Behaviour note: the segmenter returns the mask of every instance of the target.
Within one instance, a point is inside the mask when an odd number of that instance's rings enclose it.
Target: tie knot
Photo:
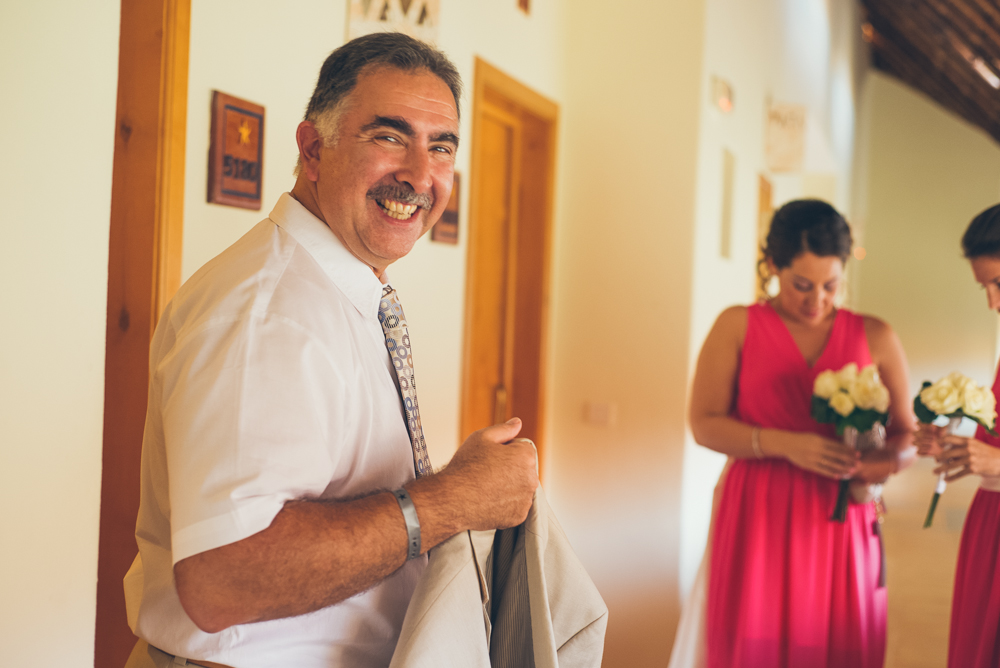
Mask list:
[[[400,302],[396,292],[391,286],[387,285],[383,289],[383,295],[380,301],[379,307],[378,318],[385,332],[396,329],[401,326],[405,327],[405,320]]]

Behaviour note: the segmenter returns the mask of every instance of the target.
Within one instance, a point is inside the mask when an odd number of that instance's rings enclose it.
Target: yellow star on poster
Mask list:
[[[247,145],[249,142],[251,132],[251,128],[245,119],[241,123],[241,124],[238,128],[239,136],[239,143],[242,145]]]

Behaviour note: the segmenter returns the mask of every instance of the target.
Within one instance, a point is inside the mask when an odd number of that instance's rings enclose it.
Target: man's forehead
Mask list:
[[[453,92],[445,81],[427,69],[405,70],[389,66],[381,66],[375,69],[365,70],[359,75],[357,84],[351,94],[353,106],[363,107],[366,116],[407,116],[407,111],[429,114],[437,118],[438,122],[451,122],[457,132],[458,112]],[[368,123],[371,119],[362,122]]]

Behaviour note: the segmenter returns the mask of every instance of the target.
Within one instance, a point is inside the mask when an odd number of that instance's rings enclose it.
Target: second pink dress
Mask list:
[[[880,586],[881,552],[873,503],[849,506],[846,523],[829,521],[839,488],[837,481],[800,469],[784,459],[768,458],[762,460],[740,459],[733,462],[724,481],[711,545],[706,618],[707,661],[709,668],[877,668],[884,662],[887,601],[885,588]],[[810,416],[811,393],[816,374],[827,369],[838,370],[851,361],[862,367],[872,362],[862,317],[842,309],[838,311],[826,346],[812,368],[807,364],[785,324],[769,304],[759,304],[748,307],[748,325],[742,352],[733,417],[749,425],[799,432],[812,432],[836,439],[832,426],[817,424]]]
[[[1000,479],[984,477],[969,510],[963,530],[956,571],[950,630],[948,668],[995,668],[1000,665],[1000,569]],[[980,426],[975,434],[977,439],[992,446],[1000,447],[1000,437],[992,437]],[[992,390],[995,396],[1000,394],[1000,370]]]

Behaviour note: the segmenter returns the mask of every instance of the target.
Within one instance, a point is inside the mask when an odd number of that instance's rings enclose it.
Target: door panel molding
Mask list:
[[[465,324],[460,434],[464,437],[497,418],[518,415],[524,422],[522,433],[536,442],[541,457],[544,430],[550,259],[558,106],[478,57],[475,68]],[[491,332],[484,330],[490,310],[504,310],[503,327]],[[498,158],[498,127],[507,128],[512,141],[509,151]],[[512,184],[502,206],[498,205],[497,177]],[[506,405],[487,406],[489,396],[497,396],[506,394]],[[499,356],[499,367],[491,371],[489,367],[491,355]],[[496,289],[498,279],[506,285],[501,297]],[[496,347],[484,356],[483,345]],[[508,231],[499,230],[495,225],[508,225]]]

